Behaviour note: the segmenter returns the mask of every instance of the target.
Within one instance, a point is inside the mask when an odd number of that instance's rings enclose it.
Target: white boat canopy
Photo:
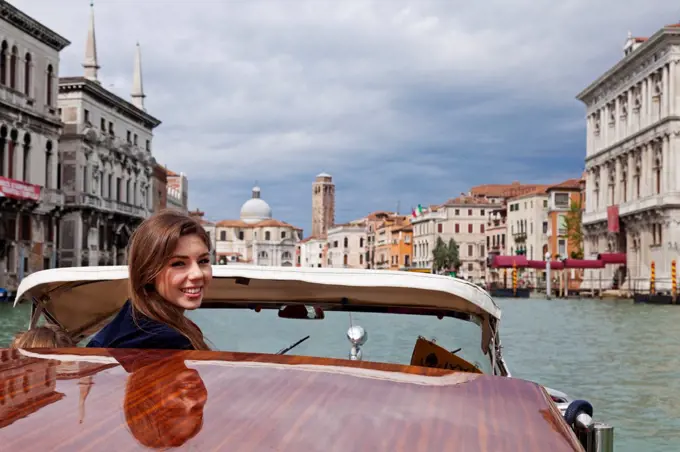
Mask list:
[[[213,279],[204,298],[204,303],[209,305],[252,302],[260,304],[289,302],[406,307],[418,307],[460,312],[477,316],[481,319],[487,337],[494,334],[486,328],[500,319],[501,311],[487,292],[474,284],[453,277],[412,272],[379,270],[213,265]],[[50,269],[34,273],[23,279],[17,291],[15,305],[27,300],[32,301],[37,314],[44,312],[69,332],[79,336],[91,334],[101,327],[101,323],[117,312],[128,298],[128,266],[100,266]]]

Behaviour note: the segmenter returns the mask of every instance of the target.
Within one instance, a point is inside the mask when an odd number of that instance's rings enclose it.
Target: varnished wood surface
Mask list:
[[[14,357],[0,365],[0,426],[4,417],[3,408],[24,396],[17,408],[23,415],[0,430],[0,448],[4,451],[119,451],[178,446],[192,450],[287,451],[545,451],[553,452],[582,450],[541,387],[518,379],[458,373],[439,369],[306,357],[234,353],[75,349],[32,350],[39,353],[113,356],[121,365],[101,365],[101,370],[80,379],[57,379],[58,360]],[[49,405],[27,403],[25,398],[44,398],[46,392],[64,395]],[[400,378],[376,378],[366,375],[366,369],[386,371]],[[23,384],[22,368],[34,366],[27,386]],[[22,384],[12,383],[12,392],[7,391],[11,379],[22,379]],[[452,384],[440,383],[454,376]],[[309,364],[326,367],[308,368]]]

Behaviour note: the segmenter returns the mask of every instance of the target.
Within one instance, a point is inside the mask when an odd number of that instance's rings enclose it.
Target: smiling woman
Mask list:
[[[129,252],[129,288],[130,298],[113,320],[88,343],[88,347],[123,348],[184,349],[209,350],[200,328],[185,316],[185,310],[193,310],[200,307],[207,286],[212,278],[212,269],[210,261],[210,239],[200,223],[189,216],[176,211],[168,210],[152,216],[141,224],[131,237]]]

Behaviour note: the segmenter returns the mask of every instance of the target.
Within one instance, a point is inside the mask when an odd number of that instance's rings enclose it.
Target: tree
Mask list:
[[[460,264],[457,244],[452,237],[447,245],[440,236],[438,237],[434,248],[432,252],[433,254],[433,265],[435,271],[457,269]]]
[[[448,251],[447,246],[444,242],[441,237],[438,237],[434,249],[432,250],[433,258],[433,263],[434,271],[439,271],[442,269],[446,268],[448,257]]]
[[[565,222],[567,233],[567,237],[574,249],[571,254],[571,257],[577,259],[582,259],[584,255],[583,246],[582,215],[582,211],[580,203],[581,202],[575,201],[571,203],[570,209],[565,218]]]
[[[448,261],[447,259],[448,268],[457,271],[460,266],[459,253],[458,246],[454,238],[450,238],[447,248],[447,255]]]

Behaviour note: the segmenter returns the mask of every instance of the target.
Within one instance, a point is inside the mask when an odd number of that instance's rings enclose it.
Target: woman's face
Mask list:
[[[212,278],[212,270],[209,251],[202,239],[196,235],[181,236],[176,248],[165,266],[157,277],[154,283],[157,291],[165,300],[181,308],[191,310],[200,307],[207,286]]]

